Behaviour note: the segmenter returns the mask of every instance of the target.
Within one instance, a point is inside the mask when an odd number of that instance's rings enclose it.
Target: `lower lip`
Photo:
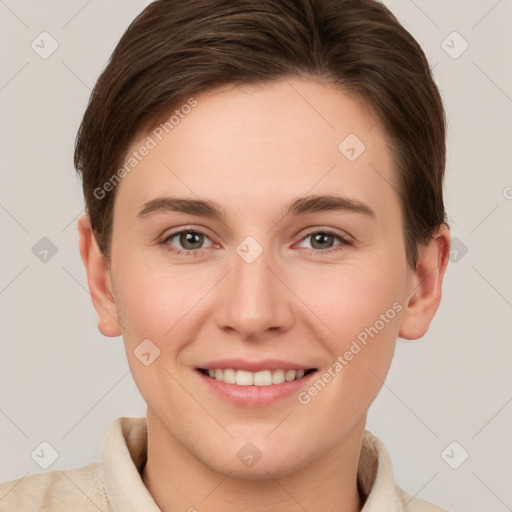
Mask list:
[[[274,403],[291,395],[300,393],[299,392],[317,372],[312,372],[297,380],[289,381],[278,384],[274,384],[267,386],[260,386],[250,385],[244,386],[233,384],[229,384],[219,380],[210,377],[197,370],[198,375],[202,378],[206,385],[218,395],[223,398],[238,406],[249,407],[263,407]]]

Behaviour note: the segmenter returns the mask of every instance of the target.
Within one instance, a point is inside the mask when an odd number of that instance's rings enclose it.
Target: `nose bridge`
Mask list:
[[[226,284],[227,290],[223,297],[222,304],[218,306],[217,319],[220,327],[229,327],[239,332],[242,337],[257,336],[270,329],[274,330],[278,328],[284,329],[289,328],[292,317],[292,310],[289,297],[283,289],[283,285],[274,273],[279,266],[271,250],[265,248],[253,237],[247,237],[236,248],[233,254],[233,269]]]

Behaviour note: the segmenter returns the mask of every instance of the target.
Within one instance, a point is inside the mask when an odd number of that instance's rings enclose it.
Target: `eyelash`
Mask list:
[[[312,254],[316,255],[321,254],[329,254],[338,251],[343,246],[352,246],[354,245],[352,241],[336,232],[329,229],[316,229],[308,232],[301,238],[300,242],[313,235],[318,234],[323,234],[332,236],[340,241],[340,244],[332,248],[324,250],[318,249],[306,249],[306,254]],[[206,248],[194,250],[187,250],[177,249],[170,245],[168,242],[178,235],[186,233],[192,233],[202,235],[209,238],[206,234],[199,230],[191,229],[182,229],[182,230],[174,232],[168,235],[161,243],[167,251],[176,255],[182,255],[194,257],[201,255],[210,248]]]

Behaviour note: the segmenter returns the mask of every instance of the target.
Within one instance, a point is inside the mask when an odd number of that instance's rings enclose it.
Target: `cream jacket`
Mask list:
[[[80,468],[68,470],[57,470],[30,475],[0,484],[0,512],[161,512],[141,479],[141,472],[146,460],[147,438],[146,418],[120,417],[112,423],[102,444],[99,461]],[[367,500],[361,512],[445,512],[447,511],[425,501],[414,498],[403,491],[395,484],[389,454],[380,440],[369,431],[365,431],[361,452],[358,478]]]

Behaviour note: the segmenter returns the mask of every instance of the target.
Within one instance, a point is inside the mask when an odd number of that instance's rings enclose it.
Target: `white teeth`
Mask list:
[[[236,384],[239,385],[253,385],[254,379],[254,374],[251,372],[240,370],[239,369],[236,373]]]
[[[278,384],[302,378],[305,374],[305,370],[286,370],[282,369],[274,370],[264,370],[256,372],[252,372],[243,370],[225,369],[208,369],[207,373],[211,378],[231,384],[235,384],[243,386],[248,386],[252,385],[259,386],[269,386],[273,384]]]
[[[279,384],[285,382],[285,371],[283,370],[274,370],[276,371],[272,372],[272,384]]]
[[[261,371],[254,373],[254,385],[259,386],[268,386],[272,384],[272,376],[270,370],[264,370],[266,371]]]
[[[223,372],[223,378],[222,380],[227,383],[234,384],[236,383],[236,374],[235,370],[231,369],[225,369]]]
[[[285,380],[287,381],[291,381],[295,379],[296,375],[296,371],[294,370],[287,370],[285,374]]]

